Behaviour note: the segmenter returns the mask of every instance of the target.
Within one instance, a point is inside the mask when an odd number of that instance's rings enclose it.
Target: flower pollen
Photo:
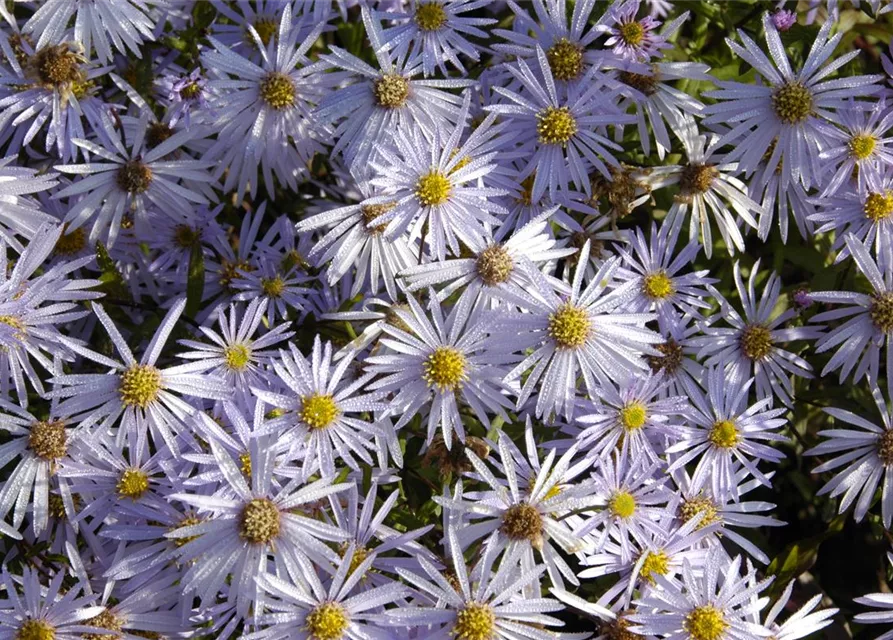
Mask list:
[[[704,496],[698,496],[683,501],[679,507],[678,516],[683,522],[687,522],[702,513],[703,516],[696,528],[701,529],[720,520],[717,507],[711,499]]]
[[[124,620],[107,608],[96,616],[83,622],[84,625],[90,626],[113,632],[113,634],[85,633],[80,636],[85,640],[114,640],[121,637],[121,632],[124,625]]]
[[[493,286],[507,281],[514,267],[514,262],[506,249],[502,246],[498,244],[492,244],[483,250],[477,257],[476,269],[478,274],[486,285]]]
[[[656,582],[654,576],[659,575],[663,576],[667,574],[669,567],[669,557],[666,552],[662,550],[646,552],[646,557],[641,566],[639,575],[642,580],[653,586]]]
[[[54,640],[56,636],[55,627],[45,620],[35,619],[29,618],[23,622],[14,636],[15,640]]]
[[[231,344],[226,347],[223,353],[226,366],[230,370],[238,372],[244,371],[251,359],[251,350],[246,344]]]
[[[456,613],[456,621],[451,633],[457,640],[492,640],[495,627],[495,615],[490,605],[474,602],[469,602]]]
[[[738,444],[740,437],[738,430],[734,422],[730,420],[722,420],[717,422],[712,426],[707,439],[718,448],[729,449],[733,448]]]
[[[865,160],[871,156],[875,149],[877,140],[871,134],[858,134],[852,137],[848,144],[850,155],[858,161]]]
[[[134,501],[140,498],[145,494],[149,487],[149,475],[144,471],[137,468],[128,468],[123,471],[116,485],[116,489],[119,496],[123,498],[128,498]]]
[[[339,640],[343,637],[349,622],[346,611],[340,604],[333,602],[326,602],[318,605],[308,613],[305,619],[305,628],[311,640]]]
[[[876,294],[872,296],[872,303],[868,311],[871,320],[875,327],[883,333],[888,334],[893,332],[893,292],[885,292],[880,294]]]
[[[566,38],[560,38],[550,47],[546,53],[546,57],[553,75],[555,79],[562,81],[568,81],[573,80],[579,77],[583,68],[583,52],[581,47],[571,42]]]
[[[893,213],[893,191],[887,190],[883,194],[874,192],[870,193],[867,197],[864,204],[864,213],[867,218],[874,222],[879,222],[888,219]]]
[[[449,178],[435,169],[419,178],[416,185],[416,195],[420,203],[424,206],[438,206],[448,201],[452,186]]]
[[[119,393],[123,404],[129,407],[139,407],[143,409],[147,408],[151,403],[155,401],[162,387],[161,380],[161,373],[155,366],[134,364],[122,373],[119,389]]]
[[[796,81],[787,83],[776,89],[771,98],[772,106],[779,119],[784,123],[790,125],[798,124],[806,120],[812,112],[814,104],[814,100],[811,92],[806,86]]]
[[[632,494],[623,490],[619,490],[613,494],[608,504],[608,508],[612,516],[622,519],[627,519],[633,516],[636,510],[636,500]]]
[[[463,353],[454,347],[440,346],[435,349],[426,359],[423,364],[423,380],[432,386],[436,386],[441,391],[458,389],[468,378],[467,369],[467,361]]]
[[[131,194],[137,195],[146,192],[151,184],[153,179],[153,175],[151,170],[146,164],[138,160],[130,160],[125,163],[117,170],[116,177],[116,184],[121,190]]]
[[[396,74],[385,74],[373,82],[373,95],[375,100],[378,105],[385,108],[392,109],[403,107],[409,95],[409,84],[407,80],[401,76]]]
[[[893,466],[893,429],[886,429],[882,434],[878,436],[877,443],[877,451],[879,459],[888,467]]]
[[[528,503],[523,502],[512,506],[504,513],[500,529],[510,540],[527,540],[533,542],[541,539],[543,528],[542,516],[536,508]]]
[[[331,425],[341,413],[332,395],[327,395],[316,393],[302,397],[301,420],[312,429],[323,429]]]
[[[28,446],[35,455],[45,460],[49,461],[64,457],[67,451],[67,436],[63,421],[41,421],[31,425]]]
[[[648,297],[654,300],[662,300],[672,295],[675,291],[675,287],[673,282],[666,271],[661,270],[657,272],[646,275],[643,280],[642,287],[644,294]]]
[[[685,617],[683,624],[684,628],[694,640],[718,640],[724,636],[725,632],[730,625],[725,620],[721,611],[712,605],[709,604],[696,607]]]
[[[555,340],[558,348],[569,349],[577,349],[585,344],[592,330],[591,321],[585,309],[566,303],[549,316],[549,321],[547,331],[550,337]]]
[[[741,350],[746,357],[753,361],[758,361],[767,357],[771,352],[773,348],[773,341],[771,332],[767,327],[756,324],[751,324],[744,328],[741,333],[739,339],[739,345]]]
[[[619,414],[620,423],[626,431],[634,431],[640,429],[645,423],[647,419],[647,410],[644,404],[635,401],[625,405],[620,409]]]
[[[266,544],[278,536],[281,524],[280,520],[281,516],[278,508],[271,500],[264,498],[254,498],[245,504],[239,516],[238,523],[240,537],[250,543],[255,544]]]
[[[631,21],[619,25],[619,34],[622,40],[629,46],[638,46],[644,41],[645,35],[645,29],[639,22]]]
[[[418,4],[414,19],[420,30],[427,32],[432,32],[440,29],[448,22],[448,17],[442,5],[438,2],[424,2]]]
[[[575,118],[568,107],[557,107],[549,106],[537,113],[536,118],[537,122],[536,126],[540,144],[565,145],[578,132],[578,126]]]
[[[261,98],[267,105],[276,110],[281,110],[295,106],[296,90],[294,82],[290,76],[280,72],[271,72],[266,75],[260,83],[259,92]]]

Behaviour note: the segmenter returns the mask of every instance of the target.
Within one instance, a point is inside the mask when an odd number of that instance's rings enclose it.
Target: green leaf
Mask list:
[[[203,294],[205,276],[204,257],[203,249],[200,243],[196,242],[192,248],[188,267],[187,292],[187,300],[185,309],[185,313],[190,317],[194,318],[201,306],[201,302]]]

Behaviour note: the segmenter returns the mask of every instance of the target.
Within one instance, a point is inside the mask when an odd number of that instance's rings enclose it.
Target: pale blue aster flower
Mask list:
[[[605,15],[600,20],[596,30],[608,35],[604,45],[612,51],[617,58],[638,62],[648,62],[654,57],[662,57],[661,49],[673,47],[663,35],[655,32],[661,23],[651,15],[637,19],[641,0],[622,0],[612,4]]]
[[[789,605],[795,582],[791,580],[763,618],[755,612],[752,615],[752,621],[762,625],[772,635],[768,636],[779,640],[797,640],[814,634],[832,623],[831,618],[840,611],[836,608],[825,608],[815,612],[815,609],[822,603],[823,594],[817,594],[803,604],[781,622],[778,618],[784,610],[795,608]],[[751,573],[751,581],[756,583],[756,575]],[[757,593],[752,595],[753,599],[757,597]]]
[[[893,624],[893,596],[889,593],[872,593],[853,599],[857,603],[872,608],[872,611],[858,614],[852,620],[861,624],[883,624],[888,625]],[[893,636],[893,628],[874,638],[877,640],[890,640]],[[893,555],[888,551],[887,556],[888,563],[893,564]]]

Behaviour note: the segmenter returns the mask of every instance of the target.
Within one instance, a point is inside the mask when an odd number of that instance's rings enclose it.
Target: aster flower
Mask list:
[[[624,0],[613,3],[596,28],[609,35],[603,46],[611,48],[612,53],[619,58],[639,62],[648,62],[653,57],[661,56],[661,49],[671,47],[662,36],[654,32],[661,23],[650,15],[637,20],[636,16],[640,7],[640,0]]]
[[[272,259],[268,257],[260,257],[256,262],[247,264],[244,268],[236,272],[230,284],[234,292],[233,300],[246,301],[262,299],[267,302],[266,311],[267,322],[271,324],[276,322],[277,317],[284,319],[304,309],[306,302],[306,295],[311,291],[306,285],[309,279],[294,265],[280,259]]]
[[[461,553],[456,528],[450,527],[447,531],[446,544],[457,584],[450,584],[439,569],[423,558],[418,559],[424,575],[398,568],[398,574],[432,600],[442,604],[438,607],[422,606],[393,609],[386,612],[384,622],[399,627],[434,627],[437,631],[427,636],[432,640],[445,640],[452,637],[465,638],[486,638],[494,640],[512,640],[516,638],[528,638],[532,640],[551,640],[557,637],[571,640],[571,636],[557,633],[548,627],[562,626],[563,622],[545,613],[563,609],[561,603],[550,598],[522,597],[521,592],[525,586],[535,582],[545,569],[541,566],[521,572],[517,572],[516,558],[520,551],[507,552],[507,557],[494,572],[493,567],[499,551],[493,548],[487,550],[476,567],[470,572]]]
[[[559,296],[540,272],[527,264],[528,275],[535,288],[532,292],[513,296],[515,304],[530,311],[526,313],[502,313],[494,318],[492,331],[500,334],[503,347],[518,351],[534,348],[505,378],[511,384],[530,370],[518,396],[517,407],[523,406],[539,386],[535,409],[536,417],[558,413],[569,419],[573,417],[579,371],[589,394],[596,395],[601,380],[633,375],[646,366],[642,354],[658,354],[649,345],[661,342],[660,336],[644,326],[655,314],[619,312],[633,290],[630,283],[611,289],[620,262],[615,258],[607,260],[586,287],[582,286],[591,244],[587,239],[577,265],[569,296]]]
[[[287,395],[258,388],[252,388],[253,394],[265,402],[285,411],[284,415],[269,422],[266,428],[278,430],[291,444],[293,449],[302,459],[302,477],[304,481],[317,472],[324,478],[333,478],[337,472],[335,462],[339,460],[354,469],[360,469],[357,459],[369,465],[374,464],[367,450],[374,448],[373,436],[383,435],[376,426],[362,418],[362,414],[383,411],[389,405],[377,401],[380,393],[361,393],[373,376],[372,371],[351,381],[346,374],[354,359],[346,356],[335,364],[332,360],[332,346],[330,342],[323,344],[317,335],[310,359],[305,359],[292,343],[289,352],[280,350],[279,357],[272,362],[272,367],[281,384],[291,392]]]
[[[717,156],[718,143],[714,139],[709,144],[706,136],[698,135],[695,128],[691,127],[680,133],[688,158],[687,165],[665,165],[654,169],[649,180],[651,187],[655,189],[678,183],[679,191],[662,226],[667,226],[671,237],[677,236],[687,215],[689,219],[689,237],[693,240],[700,240],[709,259],[712,255],[713,239],[708,211],[712,215],[730,254],[734,254],[735,250],[744,251],[744,242],[740,227],[741,221],[754,228],[759,226],[754,216],[762,214],[762,208],[748,196],[745,184],[733,175],[739,170],[737,164],[728,162],[729,156]]]
[[[634,633],[657,635],[661,637],[691,640],[742,640],[765,637],[769,634],[761,626],[750,621],[751,616],[765,606],[767,599],[757,597],[771,583],[772,577],[758,582],[753,576],[754,570],[749,564],[745,576],[740,575],[741,559],[739,555],[729,563],[722,552],[715,550],[706,558],[704,572],[695,574],[688,562],[683,566],[683,583],[675,584],[658,575],[655,579],[661,588],[653,590],[638,602],[640,609],[629,618],[636,624],[629,629]]]
[[[146,40],[151,41],[156,40],[153,31],[155,24],[150,15],[150,5],[143,0],[94,0],[90,3],[72,2],[65,0],[46,0],[31,16],[22,29],[24,33],[38,35],[37,49],[61,41],[66,33],[70,20],[75,19],[74,38],[88,53],[93,47],[101,61],[108,62],[113,57],[112,46],[119,52],[125,54],[132,52],[137,58],[141,57],[140,48]]]
[[[125,339],[100,305],[93,303],[93,311],[105,329],[123,362],[117,361],[79,344],[64,336],[59,339],[71,350],[87,359],[110,369],[109,373],[68,374],[60,372],[52,379],[54,386],[48,397],[61,399],[58,409],[61,414],[72,416],[83,429],[97,424],[106,430],[121,421],[115,430],[117,442],[139,449],[146,447],[146,435],[150,432],[157,447],[164,442],[173,451],[178,451],[175,437],[184,433],[183,420],[196,410],[178,394],[222,400],[227,397],[231,387],[223,380],[212,376],[189,373],[188,365],[178,367],[158,368],[157,363],[166,342],[185,307],[185,299],[179,299],[168,311],[140,360],[136,360]]]
[[[484,225],[500,225],[499,217],[508,212],[494,201],[494,197],[506,194],[504,190],[479,186],[477,181],[493,170],[496,152],[475,153],[496,118],[491,114],[460,146],[460,137],[464,129],[470,101],[466,98],[455,126],[449,132],[436,125],[433,135],[426,136],[419,130],[395,132],[393,140],[395,148],[382,147],[372,165],[377,175],[370,183],[384,190],[387,195],[370,200],[369,204],[384,205],[382,213],[366,224],[368,228],[385,225],[385,238],[401,237],[408,232],[412,241],[418,238],[427,243],[431,257],[443,261],[448,247],[454,256],[459,254],[459,242],[480,244],[484,239]]]
[[[521,92],[497,86],[493,90],[505,98],[505,102],[485,107],[488,111],[502,115],[519,131],[519,154],[527,160],[518,179],[534,176],[530,199],[537,202],[547,190],[550,198],[567,191],[570,184],[590,195],[589,172],[594,169],[609,178],[609,165],[619,168],[619,162],[610,152],[621,148],[599,132],[606,126],[634,122],[633,118],[622,114],[614,101],[621,89],[594,65],[580,81],[558,91],[545,53],[538,45],[536,50],[537,72],[522,59],[507,67],[512,78],[521,85]]]
[[[767,11],[762,20],[771,61],[755,42],[742,31],[737,32],[744,47],[729,39],[725,40],[735,54],[754,68],[766,84],[754,85],[731,81],[717,81],[718,90],[705,92],[706,96],[717,100],[716,104],[706,107],[704,123],[730,125],[731,129],[722,134],[716,145],[735,144],[727,157],[728,162],[739,160],[740,169],[750,174],[763,162],[767,162],[767,172],[763,176],[764,181],[778,168],[781,173],[781,188],[785,190],[790,182],[800,182],[806,188],[817,184],[823,173],[819,158],[824,143],[833,133],[833,123],[837,118],[835,111],[846,107],[846,98],[860,97],[877,93],[879,76],[850,76],[832,80],[825,79],[860,54],[854,50],[833,61],[829,61],[843,34],[828,37],[835,21],[829,19],[823,24],[800,71],[794,72],[776,26]],[[762,160],[769,153],[768,161]]]
[[[54,197],[61,198],[82,195],[66,216],[69,231],[75,230],[95,217],[89,237],[91,243],[104,239],[110,247],[117,239],[125,213],[131,213],[144,218],[150,203],[162,212],[186,209],[190,203],[207,204],[206,197],[178,184],[183,179],[206,183],[212,180],[206,169],[212,163],[204,160],[166,158],[194,136],[196,132],[184,131],[178,132],[151,150],[146,149],[147,116],[142,114],[135,138],[129,140],[129,151],[125,146],[122,131],[116,129],[109,118],[103,113],[101,124],[103,145],[79,138],[72,139],[74,144],[95,154],[106,161],[55,166],[58,171],[86,176],[57,192]]]
[[[102,606],[91,606],[95,599],[93,595],[84,595],[85,584],[79,582],[73,587],[63,588],[63,581],[68,573],[61,571],[50,576],[49,585],[41,585],[38,571],[26,567],[21,578],[14,579],[4,566],[1,578],[4,596],[0,603],[0,638],[6,640],[32,638],[53,638],[57,640],[77,640],[85,634],[102,633],[102,629],[90,625],[87,621],[104,611]]]
[[[334,126],[332,136],[336,141],[331,153],[335,155],[343,155],[345,162],[352,167],[363,167],[376,153],[379,145],[388,141],[398,131],[418,130],[431,135],[436,124],[456,123],[462,99],[442,89],[456,89],[470,86],[471,80],[412,80],[421,72],[422,60],[393,60],[385,47],[380,25],[366,5],[362,5],[362,21],[378,65],[377,69],[340,48],[331,45],[330,53],[322,56],[322,60],[332,67],[349,71],[354,82],[328,95],[313,113],[320,123]]]
[[[761,624],[770,633],[770,637],[780,640],[796,640],[810,635],[826,627],[832,623],[831,617],[837,614],[839,610],[835,608],[828,608],[818,611],[814,611],[823,598],[822,594],[815,595],[779,624],[778,617],[788,605],[795,583],[791,581],[770,609],[762,620],[755,612],[752,618],[754,622]],[[755,574],[751,580],[756,581]]]
[[[208,90],[212,93],[211,106],[219,114],[214,125],[218,132],[217,144],[210,149],[205,159],[218,161],[218,176],[228,169],[224,191],[235,189],[240,197],[247,192],[254,198],[258,187],[258,168],[262,172],[267,193],[273,195],[274,178],[292,190],[297,190],[298,179],[306,175],[311,156],[322,147],[310,135],[310,111],[336,85],[339,78],[337,74],[323,74],[324,62],[310,63],[306,54],[325,27],[325,22],[319,23],[298,45],[298,37],[307,14],[292,25],[291,3],[287,3],[282,11],[277,34],[265,45],[252,25],[248,27],[262,58],[260,66],[234,52],[217,40],[209,38],[214,49],[203,52],[202,61],[214,78],[208,82]]]
[[[492,347],[485,330],[470,318],[471,300],[459,304],[444,318],[442,306],[431,292],[429,306],[430,317],[412,296],[408,297],[409,311],[395,306],[393,310],[401,325],[385,324],[381,327],[388,336],[381,338],[380,344],[394,352],[366,358],[369,372],[380,376],[368,387],[375,391],[394,394],[389,403],[389,413],[402,413],[395,428],[399,429],[422,410],[427,408],[427,444],[431,443],[439,427],[447,447],[451,446],[454,433],[462,443],[465,439],[465,430],[459,411],[460,402],[467,405],[482,424],[489,425],[491,413],[508,420],[505,409],[511,405],[503,393],[508,389],[502,381],[509,355]]]
[[[457,54],[461,54],[475,61],[479,61],[482,47],[469,41],[469,37],[487,39],[487,33],[478,28],[496,23],[496,19],[465,16],[460,15],[487,5],[487,0],[415,0],[407,12],[373,12],[373,17],[399,22],[395,26],[382,30],[380,37],[393,58],[414,60],[421,57],[424,76],[433,76],[436,67],[445,77],[448,73],[446,66],[447,61],[465,76],[467,72]]]
[[[843,128],[829,131],[831,138],[827,146],[820,154],[820,160],[831,163],[826,173],[834,175],[824,184],[822,194],[826,196],[833,194],[846,182],[855,177],[857,190],[866,186],[866,173],[883,173],[883,167],[893,163],[893,136],[888,135],[893,127],[893,107],[888,107],[886,99],[881,97],[875,105],[851,101],[845,109],[841,109],[838,114]]]
[[[565,517],[572,511],[594,505],[600,498],[593,494],[591,483],[582,485],[577,479],[591,464],[585,459],[574,464],[577,448],[573,447],[556,460],[556,450],[549,451],[540,467],[527,474],[519,473],[523,458],[503,431],[498,440],[500,466],[506,481],[499,480],[475,452],[467,448],[465,453],[478,478],[489,486],[487,492],[463,494],[461,485],[457,485],[454,495],[433,498],[451,514],[471,521],[458,528],[457,539],[463,550],[483,537],[484,554],[505,553],[502,564],[519,563],[523,573],[528,573],[536,568],[535,550],[547,567],[550,582],[562,586],[565,580],[578,585],[578,580],[560,553],[578,553],[591,546],[591,541],[575,534]],[[533,584],[526,592],[532,598],[536,588]],[[526,480],[526,487],[518,480]]]
[[[338,556],[323,541],[340,541],[348,537],[348,533],[299,513],[301,507],[348,488],[346,484],[332,484],[330,480],[322,480],[303,486],[296,479],[281,487],[273,482],[272,453],[267,439],[260,439],[251,450],[250,486],[236,463],[213,439],[209,444],[225,480],[211,496],[192,493],[173,493],[169,497],[192,507],[209,518],[199,523],[180,527],[168,533],[166,537],[185,541],[179,548],[179,557],[190,566],[183,576],[181,587],[184,593],[193,593],[206,604],[213,604],[231,575],[233,588],[227,590],[227,602],[235,604],[238,617],[245,617],[252,605],[259,612],[265,600],[256,580],[270,569],[297,566],[303,555],[321,563],[338,561]]]
[[[766,397],[754,404],[748,406],[748,392],[753,382],[728,375],[721,365],[710,369],[707,375],[707,396],[699,394],[693,397],[693,410],[689,416],[689,423],[681,440],[667,448],[667,454],[682,454],[678,457],[671,455],[668,472],[682,468],[691,461],[698,460],[691,484],[696,490],[709,484],[713,495],[723,498],[734,493],[738,486],[736,478],[736,463],[741,464],[757,480],[765,486],[771,486],[771,481],[756,465],[763,459],[777,464],[785,456],[764,442],[771,443],[784,442],[788,439],[775,431],[785,425],[785,408],[769,409],[772,397]]]
[[[208,82],[200,68],[195,68],[191,73],[175,75],[167,74],[156,80],[156,86],[161,98],[167,102],[167,109],[163,121],[173,128],[182,120],[187,130],[192,124],[193,120],[203,121],[206,115],[211,118],[216,117],[216,112],[211,106],[210,100],[212,95],[208,87]]]
[[[838,291],[817,291],[808,293],[808,301],[844,305],[839,308],[818,313],[811,318],[812,323],[846,319],[843,323],[831,329],[816,342],[815,353],[823,353],[837,346],[837,350],[821,372],[823,376],[839,367],[841,383],[852,374],[854,384],[866,377],[875,382],[879,380],[881,352],[886,347],[886,363],[893,362],[893,346],[888,338],[893,329],[893,264],[888,264],[881,270],[863,243],[850,233],[845,239],[848,250],[860,272],[864,275],[871,287],[872,294]]]
[[[374,553],[354,564],[357,550],[352,544],[346,551],[328,588],[320,581],[315,567],[304,558],[296,558],[302,581],[291,583],[268,573],[258,577],[258,583],[269,595],[277,597],[266,602],[269,613],[261,613],[255,621],[263,630],[245,635],[246,640],[286,639],[315,640],[321,638],[344,638],[350,640],[363,640],[378,634],[381,615],[377,612],[382,606],[397,602],[410,591],[405,585],[394,582],[357,593],[359,584],[370,569],[375,558]]]
[[[206,373],[224,380],[244,398],[250,398],[250,389],[261,385],[267,378],[265,367],[277,353],[271,347],[294,336],[294,332],[288,330],[288,325],[282,323],[257,337],[258,330],[264,318],[267,302],[263,299],[253,299],[244,310],[231,303],[227,314],[223,306],[218,307],[214,315],[220,333],[207,326],[198,327],[210,343],[191,340],[181,340],[179,344],[191,350],[179,353],[178,358],[194,362],[191,366],[182,367],[181,371],[201,374]]]
[[[853,620],[861,624],[888,624],[893,623],[893,599],[889,593],[873,593],[853,599],[857,603],[865,606],[872,607],[873,611],[861,613],[854,616]],[[893,636],[893,628],[876,637],[875,640],[890,640]],[[887,561],[893,565],[893,554],[887,552]]]
[[[35,170],[15,165],[15,155],[0,159],[0,239],[18,251],[24,250],[19,238],[30,240],[34,237],[41,226],[56,221],[53,217],[41,210],[41,206],[28,195],[42,193],[57,185],[56,175],[50,173],[40,174]]]
[[[776,273],[770,274],[763,286],[763,292],[758,302],[755,290],[760,260],[752,267],[746,288],[741,273],[740,263],[736,262],[734,269],[735,285],[744,310],[743,315],[733,308],[718,292],[713,293],[720,301],[720,315],[731,327],[703,326],[704,336],[692,341],[701,348],[697,357],[707,356],[706,366],[724,365],[736,376],[747,378],[753,375],[756,380],[755,390],[759,399],[776,397],[786,405],[791,406],[793,391],[790,374],[808,379],[813,377],[809,363],[793,353],[781,348],[780,344],[795,340],[811,340],[821,336],[821,327],[784,327],[796,314],[796,310],[789,309],[773,318],[781,290],[781,282]]]
[[[819,431],[818,436],[829,438],[804,453],[808,455],[820,455],[833,454],[832,458],[813,469],[813,474],[838,469],[834,477],[819,490],[818,495],[829,494],[832,498],[843,495],[838,512],[842,513],[855,503],[854,517],[857,522],[864,518],[870,507],[879,486],[883,482],[881,505],[882,519],[885,527],[889,528],[893,519],[893,417],[878,387],[874,386],[870,391],[881,417],[882,426],[878,426],[867,419],[852,412],[834,408],[825,408],[825,412],[836,420],[858,427],[858,429],[831,429]]]

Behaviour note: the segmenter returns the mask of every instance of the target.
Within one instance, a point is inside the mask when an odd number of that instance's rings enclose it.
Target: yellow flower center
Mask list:
[[[672,280],[664,270],[658,272],[649,274],[644,277],[643,282],[643,292],[650,298],[657,300],[662,300],[672,295],[675,291],[675,287]]]
[[[122,373],[120,382],[119,393],[124,406],[145,408],[155,401],[162,387],[160,371],[153,366],[147,365],[134,364]]]
[[[651,585],[655,584],[655,576],[660,575],[662,576],[667,574],[669,567],[669,556],[665,551],[661,550],[654,552],[646,552],[646,556],[639,573],[640,578]]]
[[[51,624],[44,620],[34,619],[27,619],[21,625],[15,635],[15,640],[54,640],[56,636],[55,629]]]
[[[564,145],[577,133],[578,129],[576,120],[567,106],[558,108],[549,106],[539,112],[536,116],[537,122],[536,126],[540,143]]]
[[[302,398],[301,419],[310,429],[323,429],[331,425],[339,415],[340,411],[333,397],[334,396],[315,393]]]
[[[93,618],[82,623],[85,625],[95,627],[109,631],[116,632],[111,634],[85,633],[80,636],[85,640],[114,640],[121,637],[121,632],[124,625],[124,620],[116,615],[107,608],[103,612]]]
[[[124,164],[117,170],[116,177],[116,183],[121,190],[131,194],[137,195],[146,192],[153,181],[153,175],[151,169],[139,160],[130,160]]]
[[[630,22],[624,23],[619,26],[619,33],[622,40],[628,45],[633,46],[637,46],[641,44],[645,37],[645,29],[639,22],[634,21]]]
[[[535,507],[527,503],[520,503],[511,507],[504,513],[500,529],[507,537],[513,540],[526,540],[533,541],[541,537],[543,529],[542,516]]]
[[[707,192],[711,187],[719,172],[715,167],[709,165],[699,164],[688,164],[683,169],[680,178],[680,190],[683,196],[689,197]]]
[[[878,455],[882,462],[887,466],[893,466],[893,429],[887,429],[878,437],[877,444]]]
[[[280,110],[294,106],[296,95],[296,89],[293,81],[291,77],[283,73],[277,72],[270,72],[263,79],[260,84],[259,93],[262,100],[269,106],[276,110]]]
[[[647,356],[648,363],[653,372],[665,371],[670,374],[675,373],[683,361],[683,347],[671,338],[665,342],[654,346],[661,355]]]
[[[872,296],[873,300],[871,307],[869,309],[869,316],[877,329],[884,333],[889,333],[893,332],[893,293],[888,292]]]
[[[701,520],[697,526],[697,529],[701,529],[720,520],[720,518],[716,504],[709,498],[703,496],[699,496],[683,501],[679,508],[679,518],[685,523],[700,514],[704,514]]]
[[[619,418],[622,425],[626,431],[634,431],[641,428],[645,423],[647,419],[647,411],[645,406],[639,402],[631,402],[620,409]]]
[[[179,90],[179,95],[181,99],[186,100],[193,100],[198,97],[201,92],[201,87],[198,83],[194,82],[190,82],[183,87],[183,88]]]
[[[123,498],[128,498],[134,501],[142,497],[147,491],[149,487],[149,475],[144,471],[137,468],[128,468],[123,471],[116,485],[116,489],[119,496]]]
[[[443,27],[446,23],[448,19],[447,15],[440,2],[427,2],[418,4],[414,18],[420,30],[429,32],[436,31]]]
[[[246,344],[230,344],[224,350],[224,357],[226,366],[231,370],[239,372],[244,370],[250,361],[251,357],[251,350]]]
[[[83,226],[69,232],[66,225],[66,230],[59,238],[54,248],[54,254],[65,257],[73,256],[83,250],[86,246],[87,236]]]
[[[62,88],[83,81],[85,77],[80,68],[80,56],[70,49],[69,44],[63,43],[53,46],[49,46],[42,49],[33,56],[30,62],[30,69],[32,77],[36,76],[37,80],[46,87]]]
[[[29,447],[35,455],[45,460],[53,460],[64,457],[67,451],[67,437],[63,421],[40,421],[32,425],[29,436]]]
[[[549,316],[549,321],[547,330],[548,334],[556,343],[559,348],[570,349],[576,349],[585,344],[592,330],[591,321],[585,309],[577,307],[570,303],[566,303]]]
[[[424,175],[418,179],[416,186],[416,195],[420,203],[424,206],[434,206],[443,204],[447,201],[451,192],[452,185],[448,177],[435,170]]]
[[[239,454],[239,465],[240,471],[245,478],[250,480],[252,473],[252,461],[251,457],[250,452],[246,451]]]
[[[451,633],[457,640],[492,640],[495,628],[495,615],[490,605],[474,602],[470,602],[457,612],[454,626]]]
[[[507,250],[498,244],[493,244],[484,249],[478,256],[476,266],[477,272],[485,284],[489,286],[493,286],[507,281],[513,269],[514,265],[513,261]]]
[[[893,191],[887,190],[884,194],[872,192],[867,197],[864,206],[864,212],[866,217],[874,222],[878,222],[888,219],[893,213]]]
[[[631,493],[621,490],[614,493],[609,502],[608,507],[610,512],[614,517],[622,519],[628,519],[635,513],[636,507],[636,502],[634,497]]]
[[[278,536],[280,531],[280,512],[278,508],[271,500],[264,498],[255,498],[245,504],[239,517],[239,534],[241,538],[253,544],[265,544]]]
[[[261,278],[260,282],[262,291],[267,297],[274,298],[280,298],[285,290],[285,283],[281,276],[277,275],[275,277],[269,278]]]
[[[813,110],[814,100],[808,88],[801,83],[796,81],[784,84],[775,91],[771,98],[774,111],[780,120],[785,124],[792,125],[800,123],[807,119]]]
[[[380,234],[386,229],[387,223],[375,225],[372,224],[377,218],[390,211],[396,206],[395,202],[388,203],[368,205],[361,206],[360,210],[364,224],[368,232],[372,234]]]
[[[200,524],[202,521],[198,518],[194,516],[186,516],[175,526],[170,528],[171,532],[177,529]],[[190,542],[199,538],[199,534],[198,535],[190,536],[171,539],[175,547],[179,548]]]
[[[253,25],[262,43],[266,46],[277,32],[278,26],[277,22],[272,19],[261,17]],[[254,43],[253,39],[250,40]]]
[[[684,628],[694,640],[720,640],[724,635],[730,625],[725,620],[721,611],[712,605],[703,605],[694,608],[685,618],[683,626]]]
[[[552,45],[546,53],[546,55],[550,68],[555,79],[563,81],[568,81],[576,79],[581,74],[583,66],[583,51],[581,47],[571,42],[566,38],[561,38]]]
[[[386,74],[376,80],[373,84],[373,92],[374,98],[377,104],[382,107],[391,109],[403,107],[409,95],[409,84],[407,80],[401,76],[396,74]]]
[[[311,640],[341,640],[349,624],[347,613],[340,604],[333,602],[327,602],[317,606],[306,615],[305,622],[305,628]]]
[[[714,445],[721,448],[728,449],[735,447],[738,444],[740,437],[738,430],[734,422],[730,420],[722,420],[715,423],[711,429],[707,439]]]
[[[364,546],[360,545],[354,547],[354,552],[348,570],[348,574],[351,574],[356,571],[363,562],[368,558],[371,553],[371,551]],[[342,543],[340,550],[340,556],[344,558],[349,548],[349,543]]]
[[[746,357],[754,361],[758,361],[764,359],[771,353],[773,346],[773,342],[771,331],[766,327],[761,325],[753,324],[747,326],[741,333],[739,340],[739,344],[740,348]]]
[[[0,323],[4,324],[11,327],[20,333],[23,333],[25,329],[24,323],[18,318],[14,316],[8,315],[0,316]]]
[[[437,387],[441,390],[456,390],[462,383],[468,379],[467,370],[467,362],[464,354],[454,347],[440,346],[435,349],[426,359],[423,364],[424,373],[423,378],[429,385]]]
[[[850,153],[852,157],[859,161],[864,160],[871,156],[876,146],[876,138],[869,134],[860,134],[853,136],[848,145]]]

